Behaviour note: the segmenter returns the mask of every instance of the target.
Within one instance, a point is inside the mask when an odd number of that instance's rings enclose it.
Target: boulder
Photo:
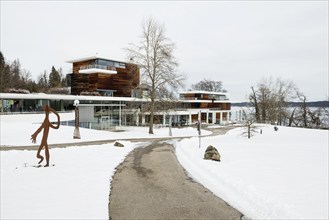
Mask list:
[[[117,141],[114,143],[114,146],[119,147],[123,147],[125,146],[121,143]]]
[[[207,160],[211,160],[220,161],[220,155],[217,149],[214,147],[210,145],[209,145],[206,150],[204,155],[204,159]]]

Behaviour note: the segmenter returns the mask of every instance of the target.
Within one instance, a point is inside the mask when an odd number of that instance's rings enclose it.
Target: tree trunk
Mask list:
[[[294,115],[296,108],[292,111],[290,118],[289,117],[289,122],[288,126],[291,127],[292,126],[293,118],[294,120]]]
[[[149,134],[154,134],[153,130],[154,116],[154,108],[155,102],[154,104],[154,99],[151,99],[150,115],[149,128]]]
[[[303,103],[302,110],[303,114],[302,112],[303,125],[304,123],[303,127],[308,127],[307,114],[307,109],[306,98],[304,95],[303,99]]]
[[[251,87],[253,94],[252,99],[253,97],[255,108],[255,117],[257,122],[261,121],[260,120],[259,110],[259,106],[257,101],[257,97],[253,87]]]
[[[248,124],[248,139],[250,139],[251,135],[250,124]]]
[[[153,129],[154,114],[154,113],[152,110],[150,113],[150,117],[149,130],[149,134],[154,134]]]
[[[153,129],[154,118],[155,104],[155,89],[154,82],[152,86],[151,96],[151,100],[150,115],[149,130],[149,134],[154,134]]]

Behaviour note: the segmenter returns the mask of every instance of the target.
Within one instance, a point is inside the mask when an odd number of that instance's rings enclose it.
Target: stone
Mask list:
[[[220,160],[220,155],[217,149],[214,147],[210,145],[209,145],[206,150],[204,155],[204,159],[207,160],[221,161]]]
[[[121,143],[117,141],[114,143],[114,146],[119,147],[123,147],[125,146]]]

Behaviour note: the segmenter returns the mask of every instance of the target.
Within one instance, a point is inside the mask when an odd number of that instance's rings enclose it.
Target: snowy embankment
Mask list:
[[[184,139],[176,144],[176,154],[179,161],[192,177],[214,193],[239,210],[248,218],[255,219],[328,219],[328,131],[281,127],[275,132],[272,126],[262,126],[262,134],[258,134],[250,139],[240,135],[245,131],[241,128],[237,128],[222,136],[202,138],[201,150],[198,146],[198,138]],[[216,147],[221,155],[221,162],[203,160],[203,155],[208,145]]]

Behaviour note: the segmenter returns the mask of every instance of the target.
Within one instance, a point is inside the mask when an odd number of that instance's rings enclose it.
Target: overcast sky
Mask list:
[[[56,69],[62,67],[64,73],[70,73],[71,65],[65,61],[77,58],[98,54],[113,59],[124,61],[126,57],[123,49],[131,42],[138,42],[142,21],[151,16],[166,27],[167,35],[176,45],[175,55],[180,64],[179,70],[188,77],[186,90],[192,84],[204,79],[221,80],[232,101],[246,101],[252,85],[256,85],[262,78],[280,78],[284,80],[292,80],[310,100],[328,100],[328,1],[164,1],[49,1],[1,1],[1,51],[9,63],[19,58],[23,69],[30,71],[34,80],[45,70],[49,73],[53,65]]]

